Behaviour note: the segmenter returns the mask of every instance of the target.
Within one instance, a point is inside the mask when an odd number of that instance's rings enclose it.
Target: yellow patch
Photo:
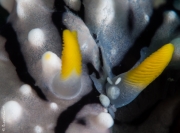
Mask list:
[[[174,46],[170,43],[163,46],[159,49],[144,60],[140,65],[133,69],[128,72],[127,73],[125,77],[125,82],[132,86],[133,86],[141,90],[142,89],[146,88],[147,86],[161,74],[166,67],[170,61],[172,57],[174,50]]]
[[[50,53],[46,53],[45,55],[45,59],[48,60],[51,58],[51,54]]]
[[[73,72],[78,76],[82,75],[81,74],[82,64],[81,65],[82,58],[80,48],[78,43],[77,32],[75,31],[72,32],[68,30],[64,30],[63,33],[63,49],[61,58],[62,62],[61,77],[63,79],[68,79],[66,78],[70,77]]]

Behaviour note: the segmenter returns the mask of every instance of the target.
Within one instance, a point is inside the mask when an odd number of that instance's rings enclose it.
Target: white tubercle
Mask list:
[[[108,97],[103,94],[102,93],[99,97],[99,99],[102,105],[107,108],[110,104],[110,101]]]
[[[29,13],[35,12],[34,11],[34,10],[37,6],[40,1],[34,0],[15,0],[17,4],[16,10],[17,12],[18,17],[23,20],[24,19],[28,18],[29,17]]]
[[[47,52],[43,54],[42,58],[42,62],[43,76],[45,76],[47,80],[49,80],[53,78],[55,74],[59,73],[61,69],[61,60],[57,55],[50,51],[47,51]]]
[[[6,120],[5,121],[5,122],[11,124],[13,124],[17,122],[18,121],[20,121],[20,118],[23,117],[22,114],[22,108],[18,102],[14,101],[9,101],[5,103],[1,108],[1,118]]]
[[[52,110],[57,110],[58,109],[58,105],[56,103],[52,103],[51,102],[50,107]]]
[[[149,22],[149,18],[150,19],[148,15],[146,13],[144,16],[145,21],[148,22]]]
[[[17,4],[17,9],[16,7],[17,15],[18,17],[22,19],[27,17],[27,16],[24,9],[21,5],[22,4]]]
[[[171,22],[175,20],[177,16],[176,12],[172,10],[165,13],[166,14],[166,18],[165,18],[167,22]]]
[[[35,133],[42,133],[43,131],[42,127],[41,127],[37,125],[34,129]]]
[[[39,47],[43,46],[43,45],[45,41],[45,35],[42,29],[38,28],[34,28],[36,29],[32,29],[29,33],[28,36],[28,40],[32,46]]]
[[[108,128],[112,127],[114,123],[114,122],[110,114],[109,113],[101,112],[96,118],[96,120],[97,124],[101,126],[101,127]]]
[[[32,90],[31,86],[27,85],[29,84],[25,84],[20,87],[20,92],[24,95],[30,95]]]
[[[118,86],[111,86],[107,88],[106,91],[107,96],[111,99],[114,100],[118,98],[120,94],[120,88],[119,90]]]

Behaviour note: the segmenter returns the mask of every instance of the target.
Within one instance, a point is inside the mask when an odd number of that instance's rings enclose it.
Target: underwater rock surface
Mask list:
[[[179,89],[180,73],[180,41],[179,37],[180,29],[180,5],[178,0],[84,0],[0,0],[0,105],[0,118],[1,132],[14,133],[14,132],[39,133],[127,133],[135,132],[140,133],[150,132],[166,133],[170,132],[174,133],[180,131],[179,124],[180,119],[179,114],[180,93]]]

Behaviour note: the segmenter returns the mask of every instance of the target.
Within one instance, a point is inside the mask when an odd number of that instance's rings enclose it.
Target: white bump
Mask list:
[[[24,10],[21,4],[19,2],[17,5],[17,13],[18,17],[22,19],[27,17],[27,15],[26,15]]]
[[[114,123],[114,122],[110,114],[109,113],[101,112],[96,118],[97,122],[96,120],[97,124],[98,124],[103,127],[108,128],[112,127]]]
[[[97,15],[96,19],[98,20],[96,20],[101,26],[101,24],[106,25],[110,24],[116,16],[115,15],[115,9],[113,8],[114,6],[114,2],[110,0],[100,0],[102,1],[98,1],[97,7],[98,5],[98,10],[95,10],[92,12],[96,13],[96,17]]]
[[[174,11],[170,11],[167,13],[167,17],[166,20],[172,22],[170,21],[174,21],[175,20],[177,15],[176,14]]]
[[[5,122],[10,123],[8,124],[13,124],[19,120],[20,120],[20,118],[22,115],[22,108],[18,102],[14,101],[9,101],[7,102],[2,106],[1,111],[1,115],[3,119],[3,117],[5,118]]]
[[[148,22],[149,22],[149,17],[146,13],[144,16],[145,21]]]
[[[44,53],[42,57],[43,68],[46,68],[44,67],[48,68],[50,68],[43,71],[48,71],[53,68],[56,67],[60,69],[61,67],[61,62],[59,61],[61,61],[59,57],[57,55],[50,51],[48,51]]]
[[[107,79],[108,83],[112,85],[113,84],[110,78],[108,76]]]
[[[35,28],[37,29],[33,29],[29,32],[28,36],[28,40],[32,45],[37,47],[42,46],[45,41],[45,36],[43,30],[39,28]]]
[[[177,14],[173,11],[170,11],[168,14],[170,19],[175,19],[176,15]]]
[[[114,100],[118,98],[120,94],[120,89],[116,86],[111,86],[107,88],[106,91],[107,95],[110,99]]]
[[[57,55],[50,51],[49,51],[45,53],[44,53],[42,57],[42,66],[44,78],[45,77],[47,78],[47,82],[51,80],[49,79],[53,79],[51,78],[54,77],[55,73],[56,75],[58,71],[59,73],[61,69],[61,60]]]
[[[104,107],[108,107],[110,105],[110,101],[108,97],[106,95],[102,94],[99,96],[99,99],[101,103]]]
[[[55,103],[51,103],[50,106],[51,109],[56,110],[58,109],[58,105]]]
[[[34,129],[35,133],[42,133],[43,130],[42,127],[38,126],[37,125]]]
[[[29,95],[31,92],[31,87],[29,85],[25,84],[20,87],[20,92],[24,95]]]
[[[117,50],[115,49],[113,49],[109,52],[111,52],[111,55],[116,55],[117,54]]]
[[[115,85],[116,85],[120,83],[121,82],[121,78],[120,77],[116,80]]]

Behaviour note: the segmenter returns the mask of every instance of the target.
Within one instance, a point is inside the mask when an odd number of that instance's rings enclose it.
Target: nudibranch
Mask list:
[[[162,47],[148,57],[141,63],[138,66],[127,72],[119,75],[114,78],[111,81],[108,77],[107,81],[108,81],[106,85],[106,92],[107,96],[110,100],[111,104],[115,105],[116,108],[122,107],[122,106],[126,105],[135,99],[142,90],[144,89],[161,74],[166,67],[168,65],[172,58],[174,50],[174,45],[170,43],[168,44],[167,44]],[[104,103],[104,101],[100,99],[101,103],[105,104]]]
[[[71,99],[75,97],[80,93],[81,87],[81,82],[82,66],[81,62],[82,58],[80,49],[77,38],[77,32],[75,31],[64,30],[63,33],[63,49],[61,58],[62,66],[60,70],[54,77],[51,84],[50,89],[54,94],[60,98],[67,99]],[[52,57],[49,57],[53,54],[47,53],[44,58],[46,58],[46,60],[48,60]]]

